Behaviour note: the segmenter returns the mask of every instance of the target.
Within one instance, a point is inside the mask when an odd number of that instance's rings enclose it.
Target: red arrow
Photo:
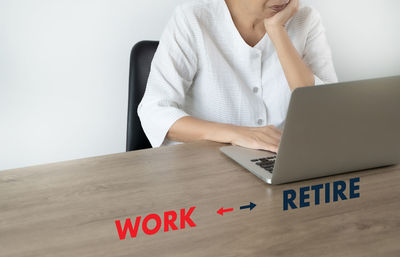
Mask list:
[[[224,212],[229,212],[233,211],[233,208],[226,209],[224,210],[222,206],[217,212],[219,214],[220,214],[222,217]]]

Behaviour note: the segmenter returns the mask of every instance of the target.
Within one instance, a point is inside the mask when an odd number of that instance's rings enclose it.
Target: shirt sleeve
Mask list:
[[[197,55],[195,49],[195,42],[194,35],[180,6],[176,7],[161,36],[159,44],[152,61],[150,72],[144,95],[138,107],[137,111],[144,131],[150,142],[153,147],[158,147],[163,144],[166,139],[166,135],[170,127],[179,119],[185,116],[190,116],[182,108],[187,90],[191,87],[195,75],[197,71]]]
[[[325,32],[325,28],[323,27],[320,15],[314,8],[310,7],[310,28],[308,33],[304,52],[303,59],[313,72],[315,81],[315,85],[320,85],[328,83],[335,83],[338,81],[332,59],[332,55],[331,51]]]

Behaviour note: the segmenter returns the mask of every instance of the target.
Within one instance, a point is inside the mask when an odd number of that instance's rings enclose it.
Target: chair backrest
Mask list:
[[[143,97],[145,90],[150,70],[152,60],[159,43],[158,41],[139,41],[132,49],[130,59],[129,84],[128,112],[127,127],[127,134],[126,151],[129,151],[150,148],[152,147],[144,132],[137,112],[138,106]]]

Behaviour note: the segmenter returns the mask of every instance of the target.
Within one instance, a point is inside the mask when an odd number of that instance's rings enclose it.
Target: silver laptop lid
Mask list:
[[[299,88],[293,91],[279,150],[272,179],[272,183],[276,184],[352,171],[399,163],[400,159],[400,76],[319,86]]]

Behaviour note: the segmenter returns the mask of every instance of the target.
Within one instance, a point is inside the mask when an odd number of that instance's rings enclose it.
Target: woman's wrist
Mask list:
[[[287,33],[286,28],[284,26],[280,25],[272,25],[267,27],[266,26],[266,31],[271,39],[272,40],[276,37],[280,35],[282,35],[282,33]]]
[[[229,124],[219,123],[211,123],[211,121],[203,136],[203,139],[206,140],[223,143],[231,143],[234,139],[236,134],[237,128],[238,130],[239,126]]]

